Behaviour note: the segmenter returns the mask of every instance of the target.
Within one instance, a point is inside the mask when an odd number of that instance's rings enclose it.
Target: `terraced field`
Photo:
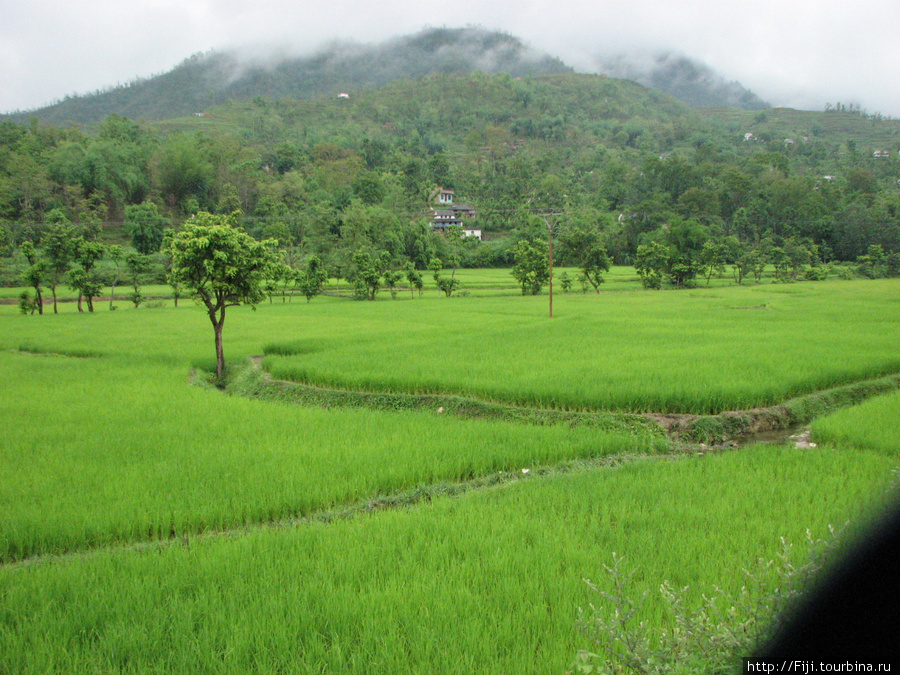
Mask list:
[[[559,296],[555,320],[545,319],[546,297],[424,297],[361,303],[334,297],[229,310],[224,342],[233,377],[227,392],[203,385],[212,357],[212,332],[202,311],[192,306],[36,317],[0,308],[0,624],[0,672],[201,672],[396,673],[563,672],[586,642],[577,629],[578,609],[598,600],[582,579],[607,585],[602,569],[616,552],[636,568],[635,595],[666,580],[701,593],[715,585],[736,589],[750,560],[775,556],[781,536],[800,544],[807,529],[822,537],[830,524],[863,523],[892,487],[900,453],[896,392],[824,414],[896,385],[899,284],[885,280],[652,293],[641,291]],[[786,444],[710,448],[672,438],[641,413],[716,413],[820,395],[802,406],[818,447],[800,450]],[[829,398],[817,392],[874,378],[888,383]],[[655,599],[643,608],[650,623],[665,620]],[[259,376],[249,358],[266,354],[261,365],[277,381]]]

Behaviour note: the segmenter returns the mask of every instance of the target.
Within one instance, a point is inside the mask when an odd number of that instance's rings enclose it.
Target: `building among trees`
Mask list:
[[[446,233],[451,227],[456,226],[462,228],[464,236],[483,239],[482,229],[472,222],[478,217],[476,211],[472,206],[454,203],[455,195],[454,191],[438,187],[432,192],[432,200],[438,208],[432,208],[432,227],[435,232]]]

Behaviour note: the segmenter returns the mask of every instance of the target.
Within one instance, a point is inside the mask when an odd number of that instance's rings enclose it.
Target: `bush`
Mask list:
[[[666,605],[666,620],[662,629],[636,619],[649,594],[646,590],[638,600],[629,596],[629,585],[637,569],[626,574],[622,570],[622,559],[613,554],[613,565],[604,567],[612,582],[613,590],[606,593],[587,581],[591,589],[600,595],[604,602],[580,613],[579,626],[596,651],[580,650],[570,672],[587,675],[648,675],[741,672],[741,659],[774,635],[789,614],[788,610],[835,550],[836,536],[833,530],[829,541],[815,540],[807,533],[809,550],[807,562],[798,567],[792,561],[791,546],[782,539],[782,550],[774,560],[759,561],[755,572],[746,572],[748,581],[737,594],[731,595],[718,588],[700,598],[699,606],[689,598],[688,588],[677,589],[665,580],[660,587],[660,593]]]
[[[838,278],[845,280],[852,280],[855,276],[853,272],[849,267],[845,266],[839,266],[836,271]]]
[[[29,291],[24,291],[20,294],[18,303],[20,314],[33,314],[38,308],[38,303],[36,298],[32,298]]]
[[[819,281],[826,280],[828,276],[828,270],[826,266],[822,265],[817,265],[819,266],[810,267],[805,270],[804,275],[805,280],[812,281]]]

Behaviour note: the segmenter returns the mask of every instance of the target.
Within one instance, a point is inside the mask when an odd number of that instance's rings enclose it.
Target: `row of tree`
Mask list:
[[[162,278],[171,285],[176,304],[183,290],[171,273],[172,261],[168,244],[176,234],[152,203],[128,207],[125,230],[130,233],[133,249],[98,242],[96,228],[75,226],[60,212],[51,215],[51,223],[37,245],[27,239],[19,249],[25,263],[20,277],[34,292],[21,295],[21,310],[43,313],[45,286],[51,292],[53,309],[57,311],[57,288],[64,283],[78,292],[78,310],[94,311],[94,301],[105,284],[110,286],[110,308],[114,306],[115,290],[124,273],[132,288],[129,298],[137,308],[144,299],[140,285],[154,266],[161,267]],[[759,283],[767,266],[773,267],[775,278],[783,282],[824,279],[829,271],[818,246],[808,239],[769,237],[752,246],[735,236],[716,238],[708,227],[695,220],[675,219],[664,227],[643,237],[633,263],[645,287],[660,289],[665,282],[679,288],[696,284],[699,277],[708,284],[713,276],[722,277],[729,266],[736,284],[753,277]],[[267,266],[264,290],[269,298],[280,292],[284,299],[299,291],[309,301],[321,292],[329,277],[344,278],[353,286],[355,298],[374,300],[381,289],[388,288],[394,298],[404,282],[412,294],[423,289],[423,270],[417,269],[416,261],[365,245],[355,250],[346,264],[334,267],[315,254],[302,255],[271,238],[266,240],[277,253],[278,263]],[[555,229],[557,263],[577,267],[581,286],[598,291],[613,261],[608,252],[608,233],[601,228],[562,222]],[[550,278],[549,242],[532,229],[530,238],[523,234],[511,247],[511,273],[526,294],[539,294]],[[428,266],[437,288],[449,298],[460,286],[455,273],[472,242],[456,228],[440,238],[446,257],[430,256]],[[873,243],[857,260],[856,272],[869,278],[900,276],[900,255]],[[243,220],[239,211],[226,216],[231,227],[239,227]],[[106,262],[105,273],[101,274],[101,261]],[[564,286],[572,282],[563,277]]]
[[[105,258],[111,262],[114,272],[110,281],[110,309],[114,308],[115,290],[124,272],[133,289],[129,297],[136,307],[144,300],[140,290],[141,279],[150,269],[150,257],[135,250],[127,250],[118,244],[106,245],[97,240],[98,231],[97,227],[83,227],[72,224],[61,211],[49,214],[49,225],[37,245],[28,239],[21,244],[20,251],[25,260],[25,267],[21,274],[21,280],[35,292],[33,298],[26,290],[20,298],[21,311],[44,314],[43,288],[47,287],[51,293],[53,312],[58,313],[58,288],[65,283],[78,293],[78,310],[82,312],[85,304],[89,312],[94,312],[94,299],[99,295],[104,284],[98,271],[98,263]]]
[[[409,259],[422,272],[435,256],[446,260],[452,253],[428,226],[428,196],[436,184],[454,189],[477,207],[482,230],[501,237],[459,250],[460,266],[512,265],[517,242],[534,238],[536,211],[561,212],[569,226],[602,229],[608,255],[617,264],[633,264],[639,246],[674,219],[697,220],[717,239],[734,237],[753,248],[774,237],[811,241],[825,260],[854,260],[874,243],[889,252],[900,250],[900,169],[896,121],[863,119],[848,113],[768,113],[701,117],[644,90],[614,80],[573,76],[519,80],[484,76],[435,77],[353,97],[352,103],[278,101],[232,102],[213,112],[214,124],[196,119],[155,127],[112,116],[93,129],[0,122],[0,248],[10,249],[28,239],[37,245],[58,211],[77,224],[165,220],[151,237],[133,236],[134,246],[143,251],[160,246],[158,232],[201,210],[225,215],[241,209],[246,230],[258,239],[275,238],[298,259],[315,253],[333,269],[351,268],[356,250],[388,251],[393,260]]]
[[[246,303],[255,304],[281,287],[283,295],[288,287],[299,288],[308,301],[319,294],[330,275],[318,255],[310,255],[303,270],[288,265],[276,239],[256,240],[240,226],[241,213],[237,211],[226,216],[201,212],[187,220],[177,232],[166,228],[159,239],[167,265],[167,280],[173,289],[175,300],[184,292],[204,305],[215,334],[217,380],[221,382],[225,372],[223,329],[227,307]],[[769,241],[760,249],[742,248],[737,238],[723,242],[710,239],[704,227],[695,221],[674,221],[659,236],[639,246],[635,267],[646,287],[660,288],[665,280],[677,286],[689,285],[702,273],[708,282],[715,273],[723,274],[726,263],[731,262],[737,284],[752,273],[759,280],[767,262],[774,264],[778,280],[791,281],[800,277],[817,278],[822,268],[814,245],[791,239],[781,242]],[[22,252],[28,263],[22,276],[35,291],[34,299],[23,293],[21,310],[43,313],[42,285],[51,288],[54,312],[58,312],[57,288],[66,275],[72,288],[78,291],[79,312],[84,298],[89,313],[94,311],[93,299],[101,292],[95,264],[106,255],[114,261],[117,270],[110,293],[111,310],[123,251],[120,245],[107,246],[97,241],[93,230],[77,228],[60,216],[42,237],[40,250],[29,240],[22,243]],[[423,289],[422,275],[408,259],[400,270],[394,267],[389,253],[360,248],[353,256],[353,269],[345,276],[354,286],[356,298],[373,300],[384,285],[395,295],[397,285],[404,277],[412,294]],[[611,263],[599,231],[576,228],[563,231],[560,241],[562,249],[578,260],[580,280],[598,292]],[[515,246],[512,273],[525,294],[539,294],[551,275],[550,247],[545,239],[522,240]],[[880,246],[874,245],[858,261],[861,272],[868,276],[900,276],[900,254],[886,254]],[[149,268],[150,255],[135,249],[123,257],[134,288],[131,298],[137,308],[142,300],[138,278]],[[428,264],[438,288],[448,297],[459,287],[455,274],[458,257],[450,259],[451,275],[445,276],[445,262],[435,257]],[[134,227],[134,236],[145,237],[147,228]]]
[[[713,277],[724,277],[728,269],[737,285],[752,277],[759,284],[767,269],[773,269],[775,281],[787,283],[802,280],[824,280],[832,268],[823,261],[819,247],[813,242],[796,238],[768,237],[755,246],[746,244],[733,236],[722,239],[712,237],[708,228],[694,220],[676,219],[638,245],[634,266],[645,288],[660,289],[665,283],[675,287],[694,286],[700,278],[708,285]],[[577,279],[586,291],[589,287],[598,293],[612,262],[607,252],[602,231],[576,228],[561,231],[558,243],[569,264],[578,267]],[[545,239],[520,240],[514,250],[515,263],[510,272],[521,286],[523,294],[539,294],[550,278],[549,245]],[[873,243],[856,261],[855,272],[867,278],[900,277],[900,252],[886,253],[882,246]],[[572,287],[567,274],[562,280],[565,291]],[[844,268],[844,274],[853,275],[851,268]]]

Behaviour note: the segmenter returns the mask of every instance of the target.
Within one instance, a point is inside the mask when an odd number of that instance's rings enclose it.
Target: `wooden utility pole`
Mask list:
[[[553,214],[550,214],[548,224],[549,272],[549,318],[553,319]]]
[[[562,214],[554,213],[548,213],[541,216],[543,218],[548,229],[549,268],[549,318],[553,319],[553,234],[554,228],[553,217]]]

